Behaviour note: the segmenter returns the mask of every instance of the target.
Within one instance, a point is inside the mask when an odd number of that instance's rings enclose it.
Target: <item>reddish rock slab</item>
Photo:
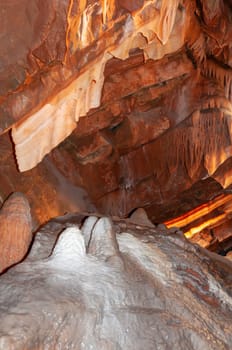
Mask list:
[[[16,192],[11,195],[4,203],[1,209],[0,214],[0,253],[1,251],[0,260],[0,272],[2,272],[9,267],[17,263],[23,259],[28,250],[32,237],[32,220],[30,212],[30,207],[27,198],[21,193]]]

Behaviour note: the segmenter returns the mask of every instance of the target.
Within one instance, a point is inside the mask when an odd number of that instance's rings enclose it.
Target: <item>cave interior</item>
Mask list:
[[[0,40],[0,200],[2,207],[0,214],[1,223],[0,238],[1,253],[0,270],[4,279],[12,270],[12,278],[17,279],[14,265],[25,259],[38,232],[46,238],[48,228],[53,227],[56,232],[75,223],[82,224],[87,217],[110,218],[119,231],[125,229],[137,232],[140,224],[145,232],[163,232],[165,236],[182,234],[195,249],[204,249],[228,260],[232,260],[232,9],[232,2],[224,0],[148,0],[115,0],[9,1],[1,0],[0,5],[1,34]],[[122,349],[113,343],[95,343],[95,349]],[[103,247],[107,245],[98,230],[110,224],[105,218],[97,230]],[[2,340],[0,327],[0,349],[16,349]],[[120,238],[119,246],[121,251],[127,251],[127,244]],[[17,349],[40,349],[36,346],[24,347],[20,345]],[[91,252],[102,250],[94,242]],[[231,291],[231,272],[225,272],[230,284]],[[230,338],[226,345],[218,348],[230,349]],[[56,345],[53,349],[73,348]],[[167,238],[167,250],[173,248]],[[27,259],[33,262],[33,251]],[[186,273],[191,274],[191,263]],[[132,349],[129,343],[123,349]],[[157,348],[147,345],[147,350]],[[161,346],[156,349],[170,349]]]

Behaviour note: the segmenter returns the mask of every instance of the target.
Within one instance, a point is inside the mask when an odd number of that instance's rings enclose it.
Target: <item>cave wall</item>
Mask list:
[[[231,178],[231,45],[230,41],[231,25],[231,4],[223,1],[207,2],[190,0],[169,2],[163,1],[129,2],[115,1],[70,1],[42,3],[38,1],[29,2],[3,2],[1,11],[2,33],[0,47],[4,48],[1,55],[0,68],[1,78],[0,119],[1,133],[1,155],[0,159],[1,179],[0,193],[2,202],[11,192],[22,191],[28,196],[34,217],[35,226],[53,217],[69,211],[96,211],[112,215],[126,216],[138,207],[144,207],[153,222],[166,221],[210,200],[215,196],[230,190]],[[17,20],[12,19],[17,11]]]

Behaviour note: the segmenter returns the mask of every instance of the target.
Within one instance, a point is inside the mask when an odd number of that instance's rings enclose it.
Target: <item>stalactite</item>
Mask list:
[[[174,1],[174,6],[166,0],[163,2],[160,10],[161,16],[158,15],[159,11],[155,8],[153,3],[149,2],[133,14],[126,18],[122,32],[123,36],[116,46],[113,38],[107,44],[95,60],[89,62],[87,67],[83,68],[78,77],[66,88],[61,91],[37,112],[33,114],[23,122],[16,125],[12,128],[12,138],[15,144],[16,157],[20,171],[25,171],[30,169],[40,162],[43,158],[49,152],[67,137],[68,137],[75,128],[80,116],[85,116],[91,108],[95,108],[100,105],[101,93],[104,80],[104,68],[107,61],[114,56],[123,59],[128,57],[131,49],[133,49],[134,38],[141,32],[149,40],[144,42],[145,46],[148,46],[150,41],[157,39],[156,34],[160,37],[161,42],[165,44],[169,37],[174,26],[178,2],[177,0]],[[72,3],[70,3],[68,19],[68,33],[66,36],[66,46],[75,49],[80,49],[89,45],[95,40],[94,36],[91,30],[93,7],[84,2],[80,2],[77,16],[72,16]],[[104,13],[104,18],[112,18],[114,11],[114,5],[109,7],[106,1],[102,4]],[[162,55],[167,54],[166,50],[162,50]],[[159,58],[160,53],[157,54]]]
[[[113,17],[115,13],[116,7],[116,5],[115,0],[110,0],[112,1],[106,0],[101,0],[102,14],[102,19],[103,25],[107,25],[107,22],[111,20],[112,20]]]
[[[230,132],[230,122],[224,114],[216,112],[200,113],[200,111],[196,111],[190,118],[191,126],[185,126],[185,122],[181,123],[176,129],[172,130],[172,136],[171,138],[168,132],[164,137],[159,138],[156,142],[157,149],[161,149],[162,151],[157,157],[157,162],[155,165],[155,171],[157,178],[160,178],[163,170],[162,169],[168,168],[171,175],[174,168],[177,173],[178,167],[185,168],[188,172],[190,178],[194,179],[202,161],[204,159],[205,166],[209,174],[211,175],[215,172],[219,165],[223,163],[227,158],[226,149],[232,144],[229,136]]]
[[[36,165],[48,153],[69,135],[73,131],[80,116],[85,116],[91,108],[97,108],[101,101],[101,92],[104,81],[104,68],[107,61],[113,56],[123,59],[127,58],[138,34],[142,33],[145,39],[143,42],[146,48],[156,34],[164,45],[170,37],[175,22],[178,4],[177,0],[171,4],[166,0],[161,3],[160,11],[149,2],[141,9],[128,17],[124,24],[123,35],[116,47],[111,42],[108,47],[104,47],[104,53],[93,62],[89,62],[88,68],[81,71],[77,79],[36,113],[22,123],[14,126],[12,132],[12,137],[15,143],[16,154],[20,170],[25,171]],[[185,135],[177,128],[174,134],[173,142],[168,140],[168,144],[172,142],[171,149],[177,150],[170,161],[169,170],[174,169],[179,162],[189,170],[191,178],[197,169],[197,159],[203,159],[203,141],[198,145],[194,138],[204,140],[200,123],[195,130],[189,134],[190,127]],[[205,61],[205,38],[203,33],[199,32],[199,24],[193,21],[195,32],[188,44],[194,59],[202,70],[202,74],[219,81],[225,89],[227,97],[231,95],[231,72],[217,65],[212,61]],[[72,41],[75,37],[70,37],[72,31],[76,32],[76,40],[82,48],[94,41],[94,35],[91,31],[93,8],[84,1],[79,4],[80,18],[75,20],[72,16],[72,2],[70,3],[67,41],[77,47]],[[112,17],[114,12],[114,4],[111,8],[106,0],[105,0],[99,4],[99,11],[102,11],[102,24]],[[209,108],[221,103],[212,99],[209,103]],[[212,150],[204,149],[207,154],[212,154]],[[213,129],[215,125],[208,125]],[[153,12],[153,17],[149,12]],[[197,119],[202,120],[202,116]],[[216,144],[212,148],[216,148]]]
[[[196,63],[199,67],[205,60],[205,40],[204,35],[203,33],[199,33],[199,36],[193,41],[190,40],[190,43],[188,45],[192,56],[195,64]]]
[[[221,66],[212,60],[208,59],[209,60],[205,61],[202,67],[202,74],[207,77],[213,79],[217,80],[221,87],[225,88],[225,96],[230,100],[232,100],[232,86],[231,88],[232,80],[232,70],[228,68],[225,68]]]
[[[160,17],[159,24],[157,30],[157,34],[159,38],[163,44],[166,44],[172,31],[175,22],[176,14],[179,2],[179,0],[174,0],[170,2],[169,0],[163,0],[161,6],[160,13]]]

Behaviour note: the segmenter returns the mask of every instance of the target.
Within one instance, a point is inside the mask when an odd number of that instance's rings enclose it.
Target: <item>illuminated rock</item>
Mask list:
[[[109,240],[106,246],[102,245],[100,255],[98,249],[93,249],[86,254],[83,235],[78,227],[69,227],[61,233],[54,248],[54,233],[37,233],[31,252],[24,262],[14,267],[0,277],[0,350],[45,348],[49,350],[59,347],[63,349],[132,349],[188,349],[192,350],[201,348],[205,350],[228,349],[232,343],[231,324],[232,301],[231,292],[231,262],[206,251],[191,244],[180,235],[155,232],[151,234],[144,226],[138,235],[124,220],[124,228],[115,236],[113,227],[108,218],[100,218],[96,223],[96,229],[92,231],[92,240],[97,243],[98,235],[106,237],[110,229],[115,241]],[[102,259],[103,255],[108,256],[110,244],[114,252],[116,241],[122,264],[113,264],[107,259]]]
[[[145,1],[141,0],[125,1],[106,0],[84,1],[50,1],[46,6],[38,0],[29,3],[23,0],[19,3],[6,1],[1,6],[0,18],[2,25],[0,75],[0,133],[9,133],[12,143],[5,148],[4,140],[7,135],[1,135],[0,176],[0,195],[1,203],[13,191],[25,192],[31,202],[37,225],[52,217],[72,211],[80,210],[127,217],[137,208],[144,208],[152,222],[159,223],[178,216],[211,200],[213,196],[221,194],[231,186],[231,150],[232,111],[231,102],[232,53],[231,38],[232,32],[230,3],[222,0],[204,2],[200,0],[174,1]],[[229,218],[229,212],[221,217],[221,224]],[[13,155],[8,152],[15,153],[19,165],[16,169]]]

